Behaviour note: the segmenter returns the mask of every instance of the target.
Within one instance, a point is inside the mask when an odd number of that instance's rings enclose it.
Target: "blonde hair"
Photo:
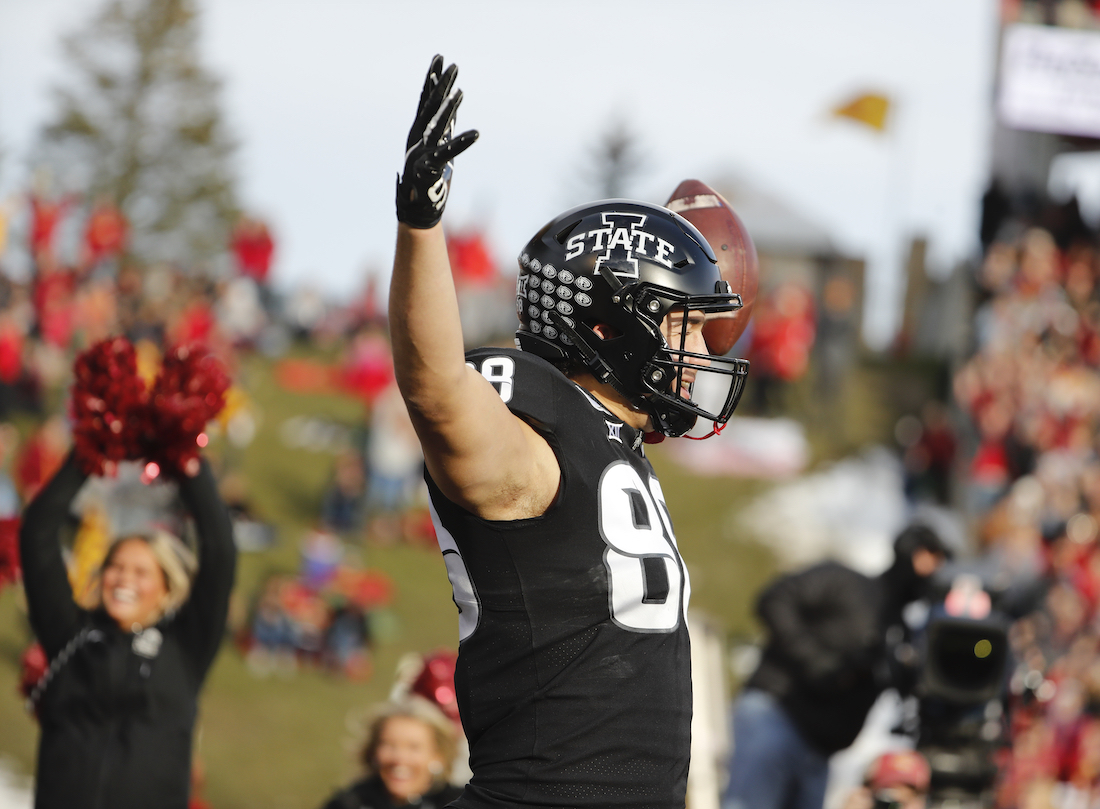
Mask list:
[[[132,540],[143,541],[152,553],[162,572],[167,592],[161,612],[156,618],[173,615],[188,599],[193,578],[198,568],[198,561],[194,552],[179,538],[166,530],[157,528],[148,532],[131,534],[117,538],[113,541],[92,581],[90,589],[91,595],[90,601],[96,606],[102,605],[102,573],[111,563],[115,554],[122,544]]]
[[[442,765],[441,772],[433,773],[434,783],[439,784],[448,780],[457,751],[457,731],[453,722],[433,703],[419,696],[411,695],[401,699],[381,704],[369,714],[366,725],[367,733],[359,757],[369,776],[377,773],[377,761],[376,756],[385,724],[391,719],[400,717],[414,719],[422,722],[430,728]]]

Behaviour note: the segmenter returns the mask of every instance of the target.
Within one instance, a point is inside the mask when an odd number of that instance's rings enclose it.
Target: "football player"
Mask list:
[[[464,354],[456,297],[440,220],[448,195],[454,158],[477,140],[476,131],[454,135],[454,116],[463,95],[454,86],[457,69],[436,56],[427,75],[397,188],[398,235],[390,298],[390,322],[397,380],[424,450],[432,514],[459,613],[459,656],[455,678],[461,719],[470,743],[472,778],[455,807],[543,806],[683,808],[685,800],[692,698],[686,612],[690,586],[659,483],[644,453],[644,441],[685,434],[700,418],[724,425],[740,398],[748,363],[710,354],[702,334],[707,318],[736,311],[742,303],[722,279],[709,244],[689,222],[663,207],[612,199],[581,206],[557,216],[536,234],[520,254],[516,301],[520,324],[514,349],[486,348]],[[707,405],[692,399],[706,377]]]

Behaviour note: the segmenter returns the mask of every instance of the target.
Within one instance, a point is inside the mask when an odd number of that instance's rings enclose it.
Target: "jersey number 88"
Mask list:
[[[608,546],[603,557],[608,574],[609,603],[612,620],[621,628],[641,632],[667,632],[676,628],[690,592],[690,586],[682,560],[679,555],[660,484],[655,477],[650,477],[647,485],[636,470],[625,461],[609,464],[602,474],[598,493],[600,534]]]

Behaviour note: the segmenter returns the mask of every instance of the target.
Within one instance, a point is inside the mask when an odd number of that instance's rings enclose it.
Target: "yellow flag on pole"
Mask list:
[[[890,99],[884,95],[876,93],[864,93],[836,107],[832,111],[833,115],[851,119],[864,124],[879,132],[884,131],[890,106]]]

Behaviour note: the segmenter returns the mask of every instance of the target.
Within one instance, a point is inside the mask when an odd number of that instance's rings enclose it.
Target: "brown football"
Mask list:
[[[745,226],[724,197],[701,181],[689,179],[680,183],[665,206],[684,217],[696,227],[708,241],[717,257],[722,277],[730,284],[733,292],[741,295],[743,307],[734,313],[708,320],[704,328],[704,336],[711,352],[720,355],[727,353],[744,331],[751,316],[758,288],[759,266],[756,250]]]

